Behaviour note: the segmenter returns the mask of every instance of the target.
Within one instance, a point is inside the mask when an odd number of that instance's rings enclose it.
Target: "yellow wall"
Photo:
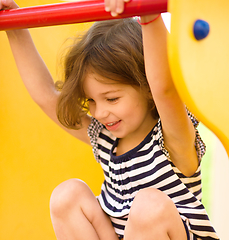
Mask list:
[[[187,0],[183,1],[177,0],[169,0],[169,12],[171,12],[171,34],[169,34],[169,50],[170,64],[174,80],[177,88],[181,96],[192,112],[208,127],[217,135],[223,144],[229,156],[229,119],[228,108],[229,96],[228,92],[229,86],[229,69],[228,65],[229,53],[229,49],[228,45],[229,39],[229,32],[227,28],[229,18],[228,11],[229,2],[226,0],[217,1],[219,0]],[[194,38],[193,29],[194,24],[197,19],[203,20],[209,23],[210,27],[210,33],[205,39],[198,41]]]
[[[99,166],[93,158],[91,148],[75,139],[66,133],[52,122],[33,102],[24,87],[17,71],[8,43],[5,32],[0,32],[0,134],[0,240],[23,240],[27,239],[36,240],[55,239],[49,215],[49,199],[52,191],[58,184],[67,179],[76,177],[82,179],[87,182],[95,194],[99,194],[101,184],[103,180],[102,172]],[[67,37],[72,36],[79,30],[86,29],[90,24],[60,26],[32,29],[31,32],[38,49],[50,70],[54,78],[57,79],[57,55],[63,43]],[[18,4],[22,7],[53,3],[54,1],[46,0],[33,0],[29,1],[23,0],[18,0]]]

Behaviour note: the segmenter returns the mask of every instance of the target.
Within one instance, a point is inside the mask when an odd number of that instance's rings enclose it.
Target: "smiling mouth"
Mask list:
[[[105,124],[108,126],[112,126],[119,122],[120,121],[116,121],[116,122]]]
[[[111,129],[117,126],[121,121],[120,119],[119,121],[111,122],[112,123],[107,123],[106,126],[108,129]]]

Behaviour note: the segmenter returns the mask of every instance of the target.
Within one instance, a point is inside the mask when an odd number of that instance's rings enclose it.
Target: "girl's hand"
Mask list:
[[[125,2],[129,2],[131,0],[104,0],[105,6],[105,11],[110,12],[113,17],[115,17],[119,14],[121,14],[124,10],[124,6]]]
[[[12,0],[0,0],[0,10],[11,9],[19,8],[19,6]]]

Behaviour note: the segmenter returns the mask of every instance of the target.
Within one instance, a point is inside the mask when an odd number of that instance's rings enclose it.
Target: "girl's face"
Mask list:
[[[104,125],[115,137],[124,139],[125,138],[141,138],[149,133],[155,123],[151,113],[148,109],[148,103],[146,99],[140,92],[140,90],[129,85],[116,83],[111,83],[111,80],[105,78],[95,73],[90,73],[86,78],[84,84],[84,89],[89,105],[89,110],[92,116]]]

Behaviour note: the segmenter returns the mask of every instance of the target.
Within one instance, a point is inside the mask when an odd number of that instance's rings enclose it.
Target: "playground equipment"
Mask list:
[[[24,28],[40,27],[45,26],[57,25],[75,23],[79,23],[92,21],[96,21],[107,20],[113,18],[111,15],[104,10],[104,0],[95,0],[89,1],[80,1],[63,3],[46,5],[40,6],[9,10],[2,11],[0,14],[0,30],[4,30]],[[137,0],[131,0],[126,6],[124,13],[117,17],[118,18],[131,17],[137,15],[145,15],[155,13],[165,12],[167,9],[167,0],[153,0],[155,1],[145,0],[141,1]]]
[[[229,18],[226,10],[229,3],[225,0],[219,1],[213,0],[210,2],[206,0],[202,1],[194,0],[181,1],[177,0],[170,0],[168,7],[169,11],[172,15],[171,20],[171,34],[169,34],[168,48],[170,64],[175,84],[182,98],[189,108],[197,117],[203,123],[216,134],[224,146],[229,155],[229,114],[227,109],[227,105],[229,101],[229,69],[228,65],[229,55],[229,49],[228,45],[229,37],[229,32],[225,28]],[[195,34],[196,29],[202,37],[198,38]],[[201,26],[196,26],[200,23]]]

